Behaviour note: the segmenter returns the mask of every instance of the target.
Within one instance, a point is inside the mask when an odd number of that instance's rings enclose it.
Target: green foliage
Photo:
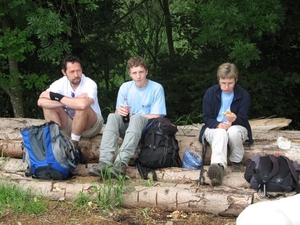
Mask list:
[[[0,58],[5,59],[8,57],[15,57],[18,61],[22,61],[25,60],[25,55],[23,55],[27,52],[31,52],[34,50],[34,46],[32,42],[27,40],[28,37],[26,31],[22,30],[18,28],[13,29],[7,28],[0,37]]]
[[[27,20],[28,24],[27,31],[31,34],[36,34],[37,38],[43,41],[48,40],[50,36],[51,37],[55,36],[62,33],[70,33],[70,27],[65,24],[63,20],[61,20],[60,15],[48,9],[42,8],[38,8],[37,11],[29,13],[27,17]]]
[[[202,122],[202,98],[207,88],[216,83],[216,69],[222,63],[229,61],[237,64],[240,71],[239,84],[249,91],[252,99],[250,118],[255,118],[274,115],[292,118],[293,127],[300,127],[297,111],[299,107],[300,51],[300,41],[297,32],[300,25],[300,19],[298,10],[300,2],[296,0],[272,0],[260,1],[250,0],[240,1],[214,0],[210,1],[178,0],[169,1],[173,33],[173,44],[175,48],[175,56],[171,60],[168,51],[164,13],[158,0],[141,1],[72,0],[60,1],[41,1],[5,0],[0,3],[0,16],[2,20],[7,14],[12,22],[8,27],[7,33],[0,36],[0,63],[1,67],[0,82],[4,87],[14,87],[7,57],[9,52],[17,58],[20,71],[21,85],[17,89],[23,88],[23,99],[26,115],[42,118],[42,111],[35,104],[41,90],[61,76],[60,68],[52,66],[60,64],[63,54],[69,52],[78,56],[83,60],[85,74],[97,82],[99,92],[98,96],[104,119],[109,113],[114,111],[116,98],[119,86],[125,81],[130,79],[126,71],[126,62],[129,57],[139,54],[147,60],[150,66],[149,78],[161,83],[165,89],[168,115],[181,124]],[[12,115],[13,110],[9,103],[7,94],[0,92],[1,113],[6,116]],[[274,90],[281,94],[275,94]]]
[[[86,4],[86,6],[87,10],[92,11],[94,11],[98,9],[99,7],[99,5],[95,4],[101,0],[79,0],[78,3],[81,4]],[[73,0],[69,1],[71,0],[68,1],[73,2],[75,1]]]
[[[24,84],[26,89],[30,89],[37,88],[39,90],[45,90],[47,88],[46,83],[49,79],[48,75],[44,74],[41,75],[34,73],[33,74],[29,74],[22,76]]]
[[[238,42],[233,43],[232,51],[229,54],[229,59],[236,62],[238,64],[240,63],[246,67],[248,67],[250,66],[250,62],[249,58],[256,61],[260,59],[260,55],[261,53],[254,43],[246,43],[239,40]]]
[[[62,34],[70,35],[71,29],[68,23],[69,17],[61,18],[60,14],[57,13],[49,9],[42,8],[38,8],[37,11],[29,13],[27,17],[28,26],[27,27],[27,31],[29,35],[35,35],[40,41],[40,47],[38,50],[38,55],[41,60],[46,61],[51,61],[54,63],[59,63],[64,52],[70,52],[70,47],[69,43],[66,39]]]
[[[8,181],[2,179],[0,183],[0,218],[4,215],[7,210],[12,210],[16,213],[27,212],[25,213],[32,214],[36,214],[43,213],[46,211],[47,207],[47,203],[46,199],[42,197],[34,196],[33,195],[30,191],[31,190],[25,190],[21,189],[18,185],[9,183]]]
[[[280,23],[282,23],[284,18],[284,11],[279,1],[273,0],[261,2],[252,0],[243,1],[243,2],[237,0],[235,1],[217,0],[219,1],[206,1],[199,4],[194,8],[186,13],[192,13],[194,19],[197,20],[200,26],[197,30],[198,36],[194,38],[196,42],[201,45],[210,45],[221,49],[227,53],[233,61],[241,62],[244,66],[248,67],[252,61],[259,60],[260,58],[260,50],[255,43],[262,38],[263,34],[275,34],[280,28]],[[245,50],[248,51],[250,50],[250,54],[239,54]]]

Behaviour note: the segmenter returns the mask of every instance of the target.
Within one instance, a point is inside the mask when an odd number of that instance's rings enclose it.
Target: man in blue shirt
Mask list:
[[[128,167],[129,161],[134,154],[136,150],[144,129],[151,118],[155,118],[166,115],[166,107],[164,91],[162,85],[147,78],[148,72],[148,66],[145,60],[140,55],[129,59],[127,63],[127,69],[132,80],[124,83],[121,86],[118,93],[115,113],[110,113],[104,130],[100,146],[100,151],[99,164],[95,167],[89,169],[89,175],[94,176],[103,176],[109,167],[112,176],[115,177],[126,174],[126,168]],[[124,140],[120,148],[118,149],[117,143],[119,136]],[[128,115],[130,115],[129,122],[122,119]],[[114,161],[114,154],[117,149],[118,153]]]
[[[227,167],[227,146],[229,149],[229,159],[233,167],[233,172],[243,172],[243,164],[244,148],[243,144],[248,138],[249,144],[253,143],[251,128],[248,119],[248,112],[250,105],[250,97],[247,91],[236,84],[238,77],[238,70],[235,64],[229,63],[224,63],[219,66],[217,73],[218,84],[211,87],[207,90],[203,98],[203,115],[204,125],[200,132],[199,140],[202,144],[205,139],[210,145],[212,149],[211,164],[208,171],[208,175],[213,186],[221,185],[223,177],[224,171]]]

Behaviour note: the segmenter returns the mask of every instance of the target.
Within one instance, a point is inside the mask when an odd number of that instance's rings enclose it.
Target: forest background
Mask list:
[[[55,80],[61,77],[61,60],[67,54],[74,54],[82,60],[84,74],[97,82],[99,102],[105,119],[110,112],[114,111],[116,98],[119,86],[130,78],[126,70],[126,62],[131,56],[140,55],[149,62],[149,78],[164,85],[167,104],[168,116],[176,121],[180,125],[202,122],[202,98],[207,88],[217,83],[216,72],[218,66],[226,61],[237,64],[240,73],[238,83],[250,93],[251,99],[250,119],[275,116],[293,119],[288,129],[300,129],[299,111],[300,107],[300,0],[183,0],[32,0],[0,0],[0,88],[0,117],[43,118],[42,110],[36,105],[39,94]]]

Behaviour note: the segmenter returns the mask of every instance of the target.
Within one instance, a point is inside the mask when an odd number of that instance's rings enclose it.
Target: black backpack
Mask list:
[[[178,130],[176,125],[169,119],[165,117],[159,117],[154,119],[150,119],[144,131],[141,139],[141,143],[140,152],[136,161],[137,166],[140,174],[143,179],[148,179],[148,173],[152,172],[154,181],[157,181],[157,177],[154,169],[170,167],[181,167],[182,163],[179,154],[179,149],[178,142],[175,137],[175,135]]]
[[[296,191],[298,194],[300,191],[299,174],[300,170],[300,166],[296,161],[292,161],[288,158],[284,156],[279,156],[269,155],[261,156],[258,154],[246,160],[246,169],[244,174],[244,178],[250,183],[251,188],[255,189],[263,193],[266,198],[268,196],[267,192],[278,192],[282,191],[285,192]]]

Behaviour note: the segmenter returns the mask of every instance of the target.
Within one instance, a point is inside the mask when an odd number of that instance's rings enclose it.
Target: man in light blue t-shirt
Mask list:
[[[110,168],[112,177],[117,177],[120,175],[125,175],[130,160],[134,154],[137,147],[143,131],[147,124],[149,119],[167,115],[166,114],[166,106],[164,92],[162,85],[147,78],[148,72],[148,66],[146,61],[140,56],[136,56],[129,59],[127,63],[127,68],[132,81],[125,82],[121,86],[118,93],[115,113],[110,113],[104,130],[100,146],[100,151],[99,164],[95,167],[89,168],[89,175],[94,176],[103,176],[107,168]],[[123,138],[123,142],[114,161],[114,154],[117,148],[118,137]]]

